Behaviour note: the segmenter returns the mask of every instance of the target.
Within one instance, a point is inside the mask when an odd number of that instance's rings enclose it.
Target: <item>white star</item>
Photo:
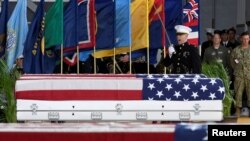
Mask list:
[[[200,85],[203,87],[200,88],[204,93],[207,89],[208,91],[207,86],[208,85]]]
[[[200,78],[201,76],[197,74],[196,73],[195,78]]]
[[[203,139],[203,141],[207,141],[208,139],[208,130],[206,130],[206,135]]]
[[[213,85],[217,83],[215,79],[210,79],[212,80],[208,83],[211,83]]]
[[[190,89],[189,84],[185,85],[185,83],[183,89],[187,91]]]
[[[163,91],[157,91],[157,94],[155,95],[159,96],[160,99],[162,95],[163,97]]]
[[[153,98],[148,97],[148,100],[153,101],[155,99]]]
[[[171,88],[172,90],[172,84],[166,84],[166,87],[164,88],[168,89],[169,92]]]
[[[195,84],[199,82],[200,81],[196,78],[195,78],[191,81]]]
[[[179,78],[184,78],[185,76],[181,74],[180,76],[179,74]]]
[[[158,81],[161,85],[161,82],[165,81],[162,79],[164,78],[158,78],[157,82]]]
[[[166,73],[165,75],[164,73],[163,78],[169,78],[169,77]]]
[[[167,99],[169,98],[166,98],[166,101],[171,101],[171,98]]]
[[[155,89],[154,83],[149,83],[148,89],[149,88],[151,91],[154,87]]]
[[[175,81],[175,83],[176,81],[178,85],[180,81],[181,83],[181,79],[180,78],[176,78]]]
[[[220,85],[218,90],[221,94],[225,92],[225,88],[224,87],[220,87]]]
[[[192,92],[192,95],[191,95],[195,100],[198,96],[199,98],[198,93],[199,92]]]
[[[153,75],[149,74],[147,77],[147,78],[152,79],[153,77]]]
[[[189,99],[183,99],[183,101],[189,101]]]
[[[191,131],[195,131],[202,128],[202,125],[197,124],[194,124],[186,126],[186,129],[190,129]]]
[[[213,101],[214,98],[216,98],[215,93],[210,93],[209,99],[210,97]]]
[[[178,100],[178,96],[179,98],[181,96],[180,91],[177,92],[176,90],[174,95]]]

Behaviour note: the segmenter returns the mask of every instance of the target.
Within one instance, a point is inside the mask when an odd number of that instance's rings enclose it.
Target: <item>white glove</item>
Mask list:
[[[175,49],[172,43],[168,48],[169,56],[171,58],[173,53],[175,52]]]

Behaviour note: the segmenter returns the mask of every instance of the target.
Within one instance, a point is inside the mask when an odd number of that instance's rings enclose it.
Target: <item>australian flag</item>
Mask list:
[[[225,89],[222,80],[217,78],[199,78],[195,77],[193,78],[155,78],[143,79],[143,99],[146,100],[155,100],[176,101],[184,101],[203,100],[223,100],[225,95]]]
[[[190,0],[183,8],[183,24],[186,26],[190,27],[192,30],[193,31],[189,34],[188,41],[189,43],[194,45],[197,46],[199,45],[199,0]]]

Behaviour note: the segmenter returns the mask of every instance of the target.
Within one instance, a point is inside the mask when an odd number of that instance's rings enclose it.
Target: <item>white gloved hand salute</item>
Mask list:
[[[172,43],[168,48],[169,56],[171,58],[173,53],[175,52],[175,49]]]

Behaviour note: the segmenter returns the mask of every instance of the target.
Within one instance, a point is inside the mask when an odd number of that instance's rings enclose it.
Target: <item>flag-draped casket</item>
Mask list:
[[[41,141],[65,141],[69,140],[80,141],[90,140],[95,141],[99,141],[101,137],[101,139],[110,140],[129,141],[140,140],[149,141],[153,140],[157,141],[161,141],[165,140],[170,141],[207,141],[207,125],[201,124],[179,124],[175,125],[167,124],[156,124],[134,123],[125,123],[104,122],[100,123],[80,123],[50,124],[46,123],[40,124],[0,124],[0,140],[9,141],[17,140],[20,141],[30,141],[34,140]]]
[[[55,124],[43,123],[39,124],[35,123],[13,124],[0,124],[0,140],[3,141],[35,141],[33,140],[40,141],[66,141],[70,140],[77,141],[90,141],[88,140],[95,141],[105,140],[109,141],[111,140],[128,141],[140,140],[147,141],[164,141],[162,140],[174,141],[174,133],[175,125],[159,125],[155,124],[155,125],[150,124],[138,123],[124,123],[104,122],[99,123],[73,123]]]
[[[203,75],[195,75],[187,74],[185,75],[25,75],[18,80],[16,84],[17,114],[17,120],[61,120],[65,121],[76,120],[85,120],[89,121],[93,120],[104,121],[122,120],[137,121],[153,120],[190,121],[215,121],[222,120],[223,115],[222,110],[223,110],[222,101],[225,95],[223,83],[219,78],[207,78]]]

